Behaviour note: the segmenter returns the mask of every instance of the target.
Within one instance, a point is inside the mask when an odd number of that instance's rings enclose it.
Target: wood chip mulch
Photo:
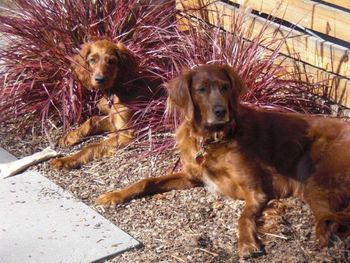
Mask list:
[[[96,197],[106,191],[123,187],[143,178],[162,175],[171,171],[178,157],[172,148],[158,156],[143,157],[135,146],[128,149],[118,151],[115,157],[94,162],[72,171],[56,171],[51,169],[46,161],[29,169],[37,170],[81,200],[142,243],[144,247],[126,252],[109,261],[121,263],[174,262],[239,262],[237,250],[237,222],[244,203],[240,201],[229,200],[209,192],[202,188],[180,191],[172,191],[167,193],[139,199],[114,207],[107,207],[95,206],[94,201]],[[265,245],[266,254],[255,258],[249,258],[243,262],[266,262],[270,263],[283,262],[350,262],[350,239],[341,242],[335,236],[333,246],[320,250],[316,244],[313,218],[308,206],[296,199],[290,198],[283,201],[287,208],[274,232],[260,235]],[[0,124],[0,146],[20,158],[43,149],[49,145],[47,138],[37,135],[38,131],[32,129],[19,131],[18,126],[15,122]],[[53,128],[51,132],[53,141],[57,140],[61,130]],[[64,152],[69,153],[81,147],[84,143]]]

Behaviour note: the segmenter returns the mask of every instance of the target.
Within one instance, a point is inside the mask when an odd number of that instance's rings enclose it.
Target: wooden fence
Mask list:
[[[225,18],[229,19],[239,7],[246,7],[252,9],[247,18],[252,22],[254,32],[258,33],[268,17],[272,17],[275,21],[269,25],[271,32],[277,30],[282,34],[289,35],[285,45],[281,50],[281,54],[288,58],[285,61],[303,69],[309,74],[306,77],[315,81],[324,81],[330,88],[331,94],[334,101],[347,107],[350,107],[350,62],[349,58],[350,52],[350,0],[324,0],[320,1],[302,0],[224,0],[220,1],[204,0],[178,0],[177,8],[181,10],[190,7],[198,7],[201,5],[209,5],[209,9],[221,12],[224,22],[221,26],[226,30],[230,30],[231,26],[231,22],[225,22]],[[217,25],[217,15],[214,15],[201,18],[212,24]],[[254,37],[252,33],[247,39]],[[194,14],[199,17],[199,12]]]

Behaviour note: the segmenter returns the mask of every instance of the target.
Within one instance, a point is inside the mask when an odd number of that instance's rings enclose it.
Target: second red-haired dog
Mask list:
[[[105,115],[101,116],[94,116],[86,121],[76,129],[69,132],[59,140],[59,145],[64,147],[73,145],[79,142],[84,138],[91,135],[102,133],[109,133],[109,138],[98,143],[89,145],[76,153],[70,156],[55,159],[50,162],[51,166],[57,169],[70,169],[75,168],[92,160],[113,155],[117,148],[125,145],[130,142],[133,137],[133,132],[127,124],[134,112],[126,105],[130,102],[134,102],[138,100],[150,100],[152,96],[151,90],[140,82],[130,83],[137,73],[137,65],[133,54],[121,43],[114,43],[108,40],[99,40],[94,42],[84,44],[79,54],[74,57],[73,69],[76,75],[83,86],[88,89],[101,91],[104,95],[97,105],[99,110]]]
[[[182,112],[184,118],[176,133],[176,143],[180,151],[183,171],[162,177],[144,179],[124,189],[107,193],[97,199],[97,204],[118,204],[138,197],[177,189],[181,189],[204,185],[229,198],[245,200],[245,205],[238,223],[239,232],[238,247],[240,256],[244,257],[262,250],[262,245],[257,235],[257,222],[270,200],[294,196],[300,198],[309,204],[316,221],[316,235],[321,246],[326,246],[332,234],[336,234],[341,237],[348,237],[350,233],[350,124],[338,120],[312,117],[299,114],[284,114],[250,108],[239,103],[239,97],[245,90],[245,84],[229,66],[204,65],[184,73],[167,85],[169,96],[168,105]]]

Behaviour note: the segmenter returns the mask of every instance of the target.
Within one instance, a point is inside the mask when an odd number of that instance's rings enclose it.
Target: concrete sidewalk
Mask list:
[[[76,199],[70,194],[37,172],[28,171],[21,174],[0,181],[0,262],[4,263],[25,262],[43,262],[47,263],[56,262],[98,262],[116,255],[139,245],[139,242],[115,226],[89,207]],[[0,147],[0,164],[16,159]]]

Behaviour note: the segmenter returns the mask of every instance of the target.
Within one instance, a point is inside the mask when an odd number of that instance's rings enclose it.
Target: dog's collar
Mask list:
[[[229,140],[233,135],[236,129],[235,128],[235,122],[232,122],[227,131],[222,139],[219,139],[218,133],[214,133],[214,138],[211,138],[207,139],[201,138],[199,141],[198,147],[198,151],[196,153],[194,158],[197,164],[202,165],[205,161],[207,153],[207,149],[211,147],[212,146],[219,146],[219,145],[227,143]]]
[[[228,140],[229,139],[219,140],[207,140],[201,139],[199,142],[198,150],[196,153],[194,158],[197,164],[202,165],[205,161],[207,153],[207,149],[211,146],[218,146],[218,145],[226,143]]]
[[[205,161],[205,157],[207,153],[206,152],[206,148],[203,142],[203,139],[201,139],[199,143],[198,151],[196,153],[194,157],[194,159],[198,165],[202,165]]]

